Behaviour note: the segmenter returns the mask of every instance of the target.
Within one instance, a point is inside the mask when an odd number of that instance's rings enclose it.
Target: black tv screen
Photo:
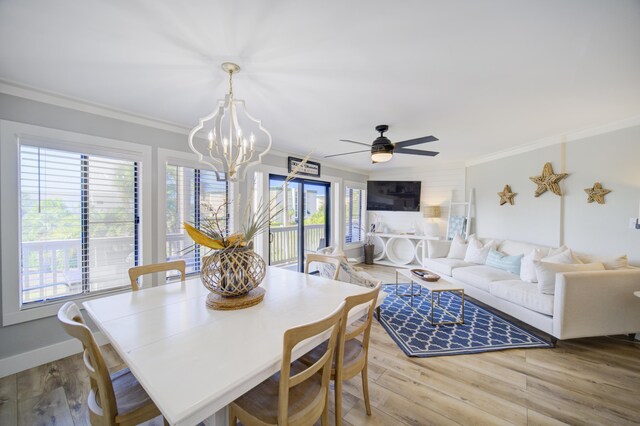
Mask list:
[[[372,211],[407,211],[416,212],[420,210],[421,181],[367,181],[367,210]]]

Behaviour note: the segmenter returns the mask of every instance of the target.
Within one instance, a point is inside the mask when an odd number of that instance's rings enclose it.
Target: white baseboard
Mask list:
[[[52,345],[43,347],[16,355],[0,359],[0,378],[16,373],[81,352],[82,346],[78,340],[74,339],[70,339]],[[107,340],[101,332],[95,332],[94,337],[99,345],[107,344]]]

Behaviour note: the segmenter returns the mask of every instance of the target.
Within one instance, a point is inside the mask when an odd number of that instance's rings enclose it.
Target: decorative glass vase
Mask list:
[[[204,257],[201,269],[201,275],[202,281],[205,287],[212,292],[224,297],[235,297],[247,295],[250,291],[259,286],[265,277],[266,269],[265,261],[249,247],[237,247],[224,249],[216,251],[212,254]]]

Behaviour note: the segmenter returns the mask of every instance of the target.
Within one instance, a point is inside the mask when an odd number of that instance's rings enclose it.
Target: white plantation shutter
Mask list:
[[[139,240],[139,164],[133,161],[22,144],[20,148],[20,200],[21,302],[25,304],[46,301],[51,299],[118,288],[128,285],[128,269],[137,264],[140,253]]]
[[[169,164],[166,169],[166,216],[167,227],[166,244],[167,261],[182,259],[186,261],[186,274],[192,274],[200,271],[202,257],[208,254],[208,248],[198,246],[192,247],[193,242],[184,229],[183,222],[194,224],[197,228],[202,219],[212,216],[218,207],[222,206],[220,226],[222,230],[226,231],[228,220],[227,204],[228,194],[228,183],[224,181],[217,181],[215,172],[208,170],[204,170]],[[178,274],[173,272],[166,275],[170,277]]]
[[[345,206],[346,210],[345,215],[345,243],[349,244],[363,241],[365,232],[364,229],[364,198],[365,190],[348,187],[345,188]]]

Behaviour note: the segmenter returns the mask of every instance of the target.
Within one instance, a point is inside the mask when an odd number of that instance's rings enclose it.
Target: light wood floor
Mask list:
[[[611,425],[640,424],[640,342],[632,342],[625,336],[560,341],[555,349],[519,349],[488,353],[423,359],[406,357],[381,327],[374,321],[370,351],[370,390],[374,415],[367,418],[362,398],[360,380],[356,378],[346,383],[344,399],[344,425],[417,425],[446,424],[481,425],[510,424],[525,425],[594,424]],[[0,379],[0,425],[88,425],[86,402],[88,380],[81,359],[76,355]],[[366,268],[385,282],[394,282],[394,268],[375,266]],[[112,348],[105,345],[104,349],[110,368],[117,369],[124,367]],[[149,424],[162,424],[159,418]]]

